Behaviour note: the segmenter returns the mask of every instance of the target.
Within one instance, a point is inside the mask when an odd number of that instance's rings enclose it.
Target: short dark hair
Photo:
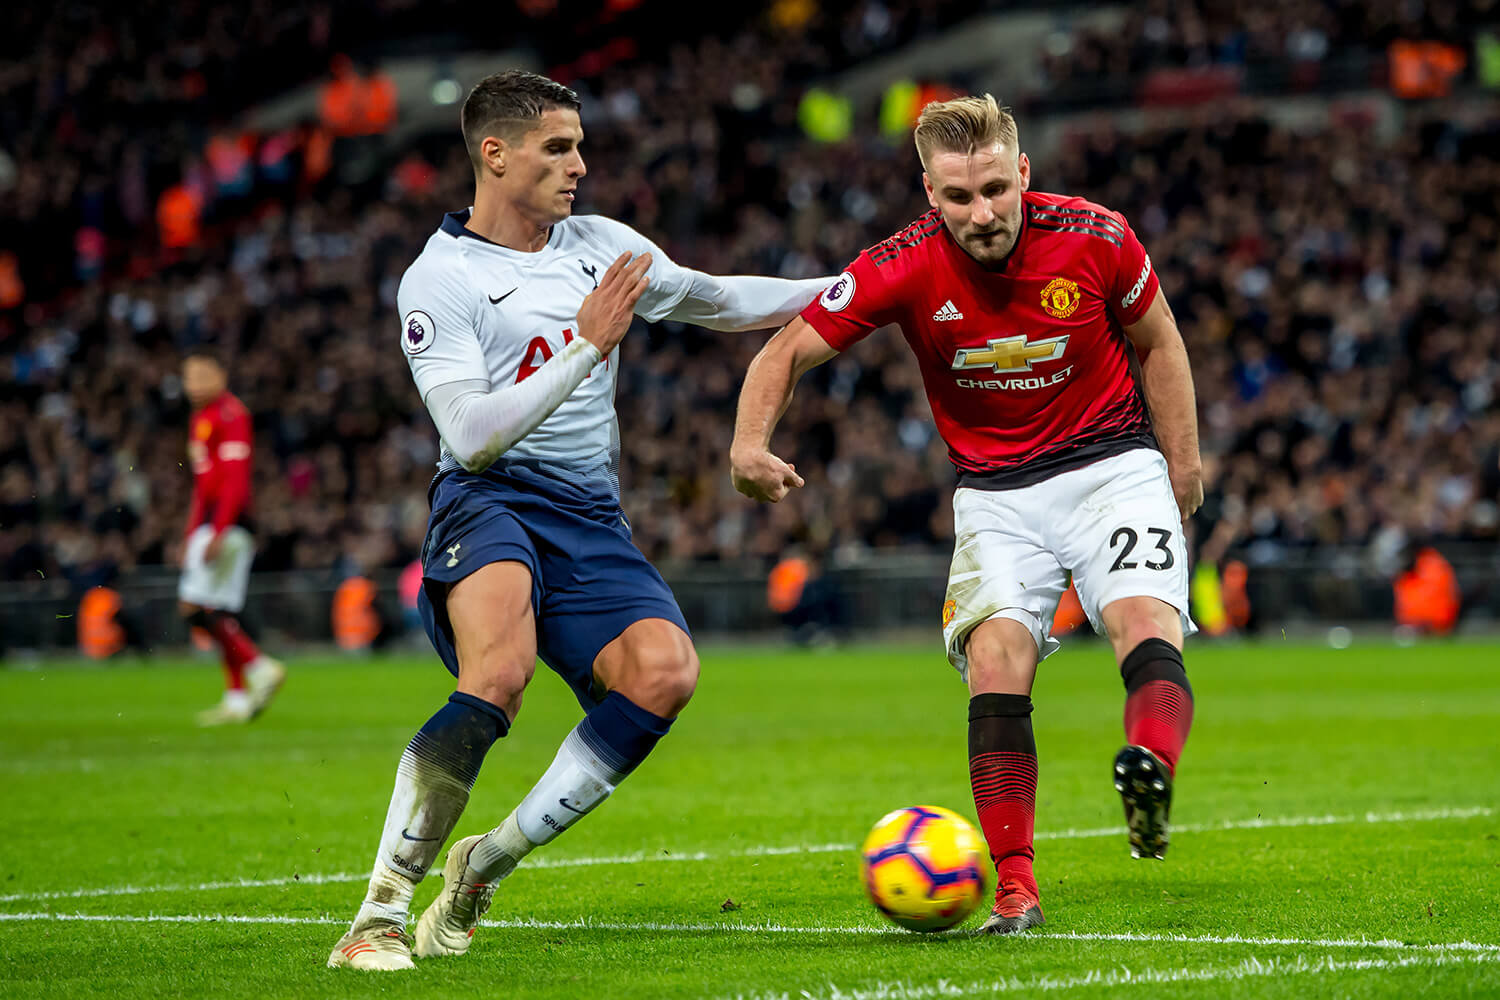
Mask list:
[[[471,163],[477,172],[481,165],[480,145],[486,136],[498,134],[508,141],[514,141],[536,126],[545,111],[559,108],[581,110],[581,101],[573,90],[544,76],[521,70],[507,70],[485,77],[469,92],[461,111],[461,128]]]

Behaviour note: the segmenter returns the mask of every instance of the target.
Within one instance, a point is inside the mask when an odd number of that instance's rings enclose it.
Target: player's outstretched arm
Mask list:
[[[601,247],[622,247],[647,251],[651,257],[651,288],[640,304],[639,313],[651,323],[667,319],[720,331],[733,332],[778,328],[791,321],[831,283],[832,278],[794,279],[742,275],[716,276],[682,266],[649,239],[622,223],[601,216],[592,218],[590,232],[599,239]]]
[[[1145,393],[1155,432],[1168,464],[1169,476],[1183,519],[1190,517],[1203,502],[1202,464],[1199,449],[1194,386],[1186,347],[1164,294],[1159,290],[1143,318],[1124,329],[1140,359]]]
[[[770,277],[737,275],[716,276],[685,268],[679,268],[686,292],[682,300],[670,313],[671,319],[721,331],[734,332],[780,327],[790,321],[834,281],[832,277],[796,280]]]
[[[436,386],[424,400],[445,444],[467,472],[481,472],[543,422],[566,400],[600,360],[616,347],[632,323],[634,306],[648,286],[649,253],[632,259],[623,253],[605,273],[597,288],[584,299],[577,315],[580,335],[523,381],[491,392],[487,380],[465,380]]]
[[[793,466],[774,455],[769,447],[774,428],[790,402],[796,382],[809,370],[838,354],[807,321],[799,317],[794,319],[765,345],[750,365],[740,396],[730,457],[732,481],[738,492],[758,501],[779,502],[791,489],[805,485]]]

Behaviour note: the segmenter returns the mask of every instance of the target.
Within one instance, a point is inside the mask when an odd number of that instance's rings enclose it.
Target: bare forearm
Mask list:
[[[795,382],[808,370],[837,354],[806,321],[798,317],[769,341],[750,365],[738,404],[734,439],[730,451],[731,478],[737,491],[758,501],[778,502],[791,490],[805,485],[794,466],[771,453],[770,440],[776,424],[790,403]]]
[[[795,369],[791,352],[778,349],[775,339],[757,355],[749,367],[738,403],[733,448],[747,446],[759,449],[768,449],[775,426],[790,404],[798,374]]]
[[[1184,472],[1196,470],[1201,466],[1199,451],[1195,396],[1189,361],[1185,347],[1179,338],[1175,343],[1168,343],[1154,348],[1141,361],[1144,389],[1156,435],[1170,468]]]

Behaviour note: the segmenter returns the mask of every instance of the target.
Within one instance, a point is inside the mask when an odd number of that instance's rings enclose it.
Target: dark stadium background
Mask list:
[[[1442,554],[1462,585],[1462,626],[1484,628],[1499,610],[1500,355],[1500,3],[1270,0],[1105,6],[885,1],[696,5],[636,0],[475,4],[406,0],[302,4],[144,2],[25,4],[8,11],[0,45],[0,652],[73,646],[78,597],[97,584],[118,590],[132,638],[150,649],[184,641],[173,607],[176,556],[191,483],[183,462],[187,411],[175,373],[183,349],[207,341],[230,353],[231,387],[255,412],[258,557],[247,618],[277,643],[327,640],[333,589],[351,575],[374,579],[390,636],[404,627],[397,579],[419,548],[437,439],[396,346],[395,283],[444,212],[468,204],[472,180],[457,134],[457,102],[479,76],[510,65],[549,73],[583,95],[588,169],[576,210],[617,216],[700,270],[803,276],[837,273],[848,259],[924,210],[908,130],[922,98],[989,90],[1015,108],[1038,189],[1083,195],[1126,213],[1150,251],[1192,354],[1209,497],[1191,528],[1199,565],[1245,567],[1250,629],[1393,625],[1393,581],[1425,547]],[[762,338],[661,325],[628,335],[618,403],[625,448],[622,487],[639,545],[675,585],[693,626],[710,632],[781,627],[765,593],[768,571],[789,554],[809,560],[811,612],[853,629],[919,624],[935,635],[951,532],[951,472],[900,336],[884,332],[812,375],[776,439],[809,483],[783,505],[758,509],[729,488],[726,459],[737,387]]]

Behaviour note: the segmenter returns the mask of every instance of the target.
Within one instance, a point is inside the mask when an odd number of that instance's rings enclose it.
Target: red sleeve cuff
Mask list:
[[[1115,304],[1120,310],[1117,314],[1122,326],[1131,326],[1143,319],[1157,295],[1159,288],[1159,279],[1147,260],[1145,278],[1127,290],[1123,298]]]
[[[822,338],[833,349],[842,352],[858,340],[865,331],[855,330],[850,332],[846,329],[841,331],[839,327],[848,325],[839,323],[815,301],[804,308],[800,315]],[[845,339],[848,332],[854,335]]]

